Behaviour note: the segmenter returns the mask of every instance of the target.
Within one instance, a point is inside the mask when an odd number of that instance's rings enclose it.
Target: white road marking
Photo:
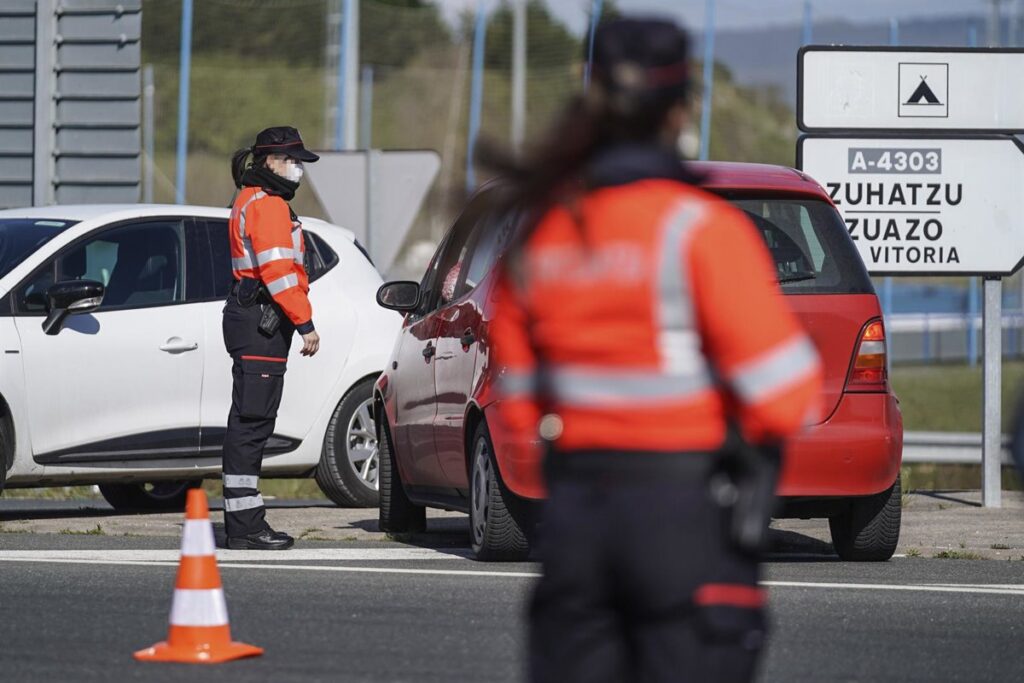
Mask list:
[[[295,549],[279,552],[252,550],[233,550],[217,549],[216,555],[219,562],[238,561],[285,562],[328,561],[372,561],[459,560],[470,556],[469,550],[461,548],[441,549],[408,547],[410,548],[343,548]],[[0,551],[0,559],[33,559],[46,560],[79,559],[111,561],[154,562],[176,562],[180,556],[179,549],[114,549],[108,550],[18,550]]]
[[[791,588],[844,589],[886,591],[913,591],[932,592],[1013,595],[1024,596],[1024,584],[1016,585],[960,584],[870,584],[837,582],[833,583],[788,581],[764,581],[761,585],[768,587]]]
[[[480,570],[292,564],[289,560],[370,561],[461,559],[449,552],[426,548],[392,548],[382,549],[336,548],[270,553],[258,551],[225,551],[219,565],[222,569],[282,569],[287,570],[379,574],[395,574],[513,578],[540,578],[539,572]],[[21,551],[0,551],[0,561],[40,563],[174,567],[178,565],[178,551],[148,550],[25,550]],[[1024,596],[1024,584],[944,584],[940,583],[904,584],[786,581],[763,581],[761,585],[768,588],[788,588],[878,591],[906,591]],[[260,559],[259,563],[243,560]]]

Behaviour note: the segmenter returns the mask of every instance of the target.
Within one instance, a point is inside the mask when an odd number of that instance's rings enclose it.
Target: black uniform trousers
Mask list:
[[[645,459],[643,468],[629,466],[653,455],[645,453],[576,453],[548,455],[549,496],[539,534],[543,574],[536,587],[530,609],[530,679],[535,683],[662,682],[729,683],[751,681],[765,632],[763,609],[757,604],[758,561],[735,550],[727,537],[728,513],[711,499],[708,483],[715,456],[703,454],[672,454],[676,463],[667,467]],[[594,455],[607,458],[616,466],[583,468],[559,467],[559,463],[576,462]]]
[[[294,327],[282,314],[280,327],[275,334],[269,336],[258,330],[263,308],[273,303],[255,303],[250,306],[241,306],[233,293],[227,300],[223,313],[223,332],[226,349],[232,358],[233,392],[223,450],[223,474],[225,509],[225,529],[227,537],[238,537],[268,529],[263,500],[259,492],[259,484],[264,448],[273,432],[283,389],[283,383]]]

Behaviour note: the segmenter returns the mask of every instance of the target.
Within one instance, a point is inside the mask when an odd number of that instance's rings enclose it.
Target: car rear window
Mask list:
[[[6,275],[31,254],[51,239],[76,223],[77,221],[55,219],[51,220],[41,219],[16,218],[14,219],[0,219],[0,277]]]
[[[774,259],[779,281],[786,294],[874,294],[874,289],[861,258],[848,234],[846,226],[837,210],[826,201],[802,196],[770,195],[739,192],[726,192],[721,194],[733,204],[745,212],[761,233]]]

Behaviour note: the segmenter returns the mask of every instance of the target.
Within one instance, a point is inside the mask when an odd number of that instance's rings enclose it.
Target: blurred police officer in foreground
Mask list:
[[[319,337],[314,327],[308,294],[309,284],[304,265],[304,243],[301,225],[289,205],[303,175],[303,162],[315,162],[320,157],[305,149],[297,130],[290,127],[273,127],[260,132],[253,147],[237,151],[232,160],[232,175],[239,192],[233,203],[229,227],[234,282],[224,309],[223,331],[226,348],[233,359],[233,397],[224,445],[223,472],[226,535],[228,548],[279,550],[290,548],[295,540],[286,534],[273,531],[266,522],[264,503],[258,489],[264,447],[274,429],[293,332],[300,332],[303,356],[313,356],[319,349]]]
[[[757,554],[767,532],[780,442],[800,429],[813,414],[822,376],[816,351],[782,298],[772,260],[758,232],[739,210],[689,184],[692,179],[675,146],[687,123],[691,85],[686,33],[668,21],[626,19],[602,24],[596,31],[590,91],[572,103],[545,140],[523,162],[494,163],[509,178],[516,201],[541,210],[505,267],[492,328],[496,361],[506,367],[500,382],[502,421],[525,438],[539,434],[547,445],[546,472],[549,495],[539,544],[544,570],[530,605],[530,667],[533,681],[745,681],[751,677],[764,634],[764,593],[758,586]]]

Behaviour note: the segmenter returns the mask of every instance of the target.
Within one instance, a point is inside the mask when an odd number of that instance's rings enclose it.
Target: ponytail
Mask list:
[[[231,161],[231,172],[234,183],[237,189],[242,189],[242,177],[248,165],[246,160],[253,152],[252,147],[237,150],[233,155]]]
[[[494,172],[503,179],[508,192],[502,194],[501,203],[527,208],[538,220],[553,204],[564,204],[575,216],[576,200],[585,190],[583,172],[599,151],[614,145],[624,143],[641,143],[656,140],[667,112],[683,99],[678,94],[650,93],[644,96],[625,97],[611,93],[598,82],[594,82],[587,93],[578,95],[572,99],[543,138],[520,159],[488,140],[481,140],[477,157],[481,164]],[[523,244],[537,224],[534,219],[519,236],[518,243]]]

